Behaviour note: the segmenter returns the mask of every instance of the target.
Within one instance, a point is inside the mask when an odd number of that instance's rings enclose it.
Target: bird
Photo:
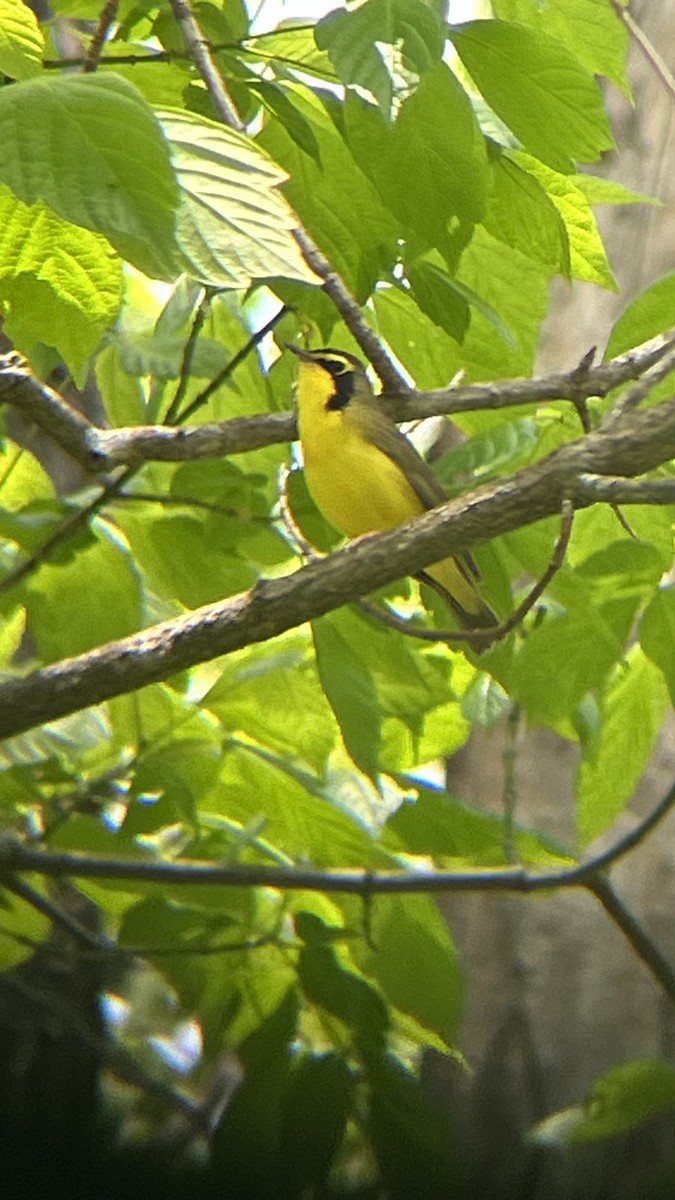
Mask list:
[[[306,485],[319,511],[337,531],[351,540],[371,532],[387,530],[445,502],[449,498],[426,461],[385,412],[369,380],[362,362],[349,352],[328,347],[310,350],[288,343],[288,348],[300,358],[296,390],[299,435],[303,453]],[[464,630],[498,626],[498,618],[479,592],[479,572],[471,555],[466,554],[434,563],[416,576],[441,594]]]

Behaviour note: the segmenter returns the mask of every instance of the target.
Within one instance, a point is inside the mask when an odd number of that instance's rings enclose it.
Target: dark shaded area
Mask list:
[[[538,1085],[519,1043],[519,1031],[513,1027],[502,1030],[503,1044],[495,1047],[495,1057],[470,1077],[441,1055],[428,1055],[425,1064],[425,1090],[454,1113],[465,1200],[671,1200],[675,1195],[675,1126],[671,1112],[628,1134],[594,1145],[574,1147],[568,1150],[537,1146],[528,1142],[528,1131],[551,1112],[545,1102],[536,1103]]]

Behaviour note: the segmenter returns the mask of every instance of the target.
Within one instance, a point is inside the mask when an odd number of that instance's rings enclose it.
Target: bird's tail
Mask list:
[[[419,574],[418,579],[431,587],[443,598],[457,618],[462,628],[469,629],[485,629],[499,625],[499,618],[482,596],[477,583],[478,572],[472,558],[468,555],[466,559],[450,558],[434,564]]]

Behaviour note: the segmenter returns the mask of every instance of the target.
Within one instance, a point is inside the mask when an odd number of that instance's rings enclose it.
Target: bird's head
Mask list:
[[[320,398],[321,405],[328,411],[338,411],[345,408],[355,400],[365,402],[373,398],[373,390],[363,365],[357,357],[345,351],[331,348],[305,349],[289,343],[286,347],[300,358],[300,366],[298,378],[298,398],[301,405],[305,396],[311,396],[315,401]]]

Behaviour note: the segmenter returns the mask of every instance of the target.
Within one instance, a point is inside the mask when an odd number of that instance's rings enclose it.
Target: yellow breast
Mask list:
[[[392,527],[414,517],[424,511],[424,506],[399,466],[376,446],[365,439],[360,427],[358,409],[351,405],[341,409],[330,410],[325,408],[325,372],[305,364],[298,391],[299,426],[303,450],[307,486],[317,506],[329,522],[340,532],[350,538]]]

